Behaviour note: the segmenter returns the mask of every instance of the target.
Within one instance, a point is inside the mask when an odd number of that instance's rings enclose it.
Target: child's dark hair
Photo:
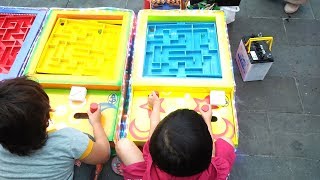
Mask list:
[[[162,170],[171,175],[182,177],[191,176],[199,173],[208,168],[211,161],[213,144],[208,128],[201,115],[192,110],[184,109],[180,109],[171,113],[162,120],[154,131],[150,140],[150,145],[149,149],[154,163]]]
[[[22,156],[30,155],[34,151],[43,147],[47,139],[47,134],[46,129],[48,125],[50,117],[49,113],[50,111],[49,98],[42,88],[40,84],[26,77],[19,77],[17,78],[0,81],[0,144],[6,149],[12,153]]]

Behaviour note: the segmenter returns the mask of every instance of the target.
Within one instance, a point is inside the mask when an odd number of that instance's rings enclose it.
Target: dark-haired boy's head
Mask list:
[[[184,109],[180,109],[171,113],[162,120],[154,131],[150,140],[150,153],[155,164],[162,170],[172,175],[182,177],[195,175],[207,169],[211,161],[212,153],[212,147],[213,143],[208,128],[201,115],[192,110]]]
[[[47,137],[46,129],[48,125],[49,115],[50,110],[49,99],[47,95],[42,88],[39,83],[36,82],[25,77],[19,77],[17,78],[0,81],[0,143],[3,147],[11,152],[11,153],[23,156],[25,155],[29,155],[36,150],[41,148],[45,144]]]

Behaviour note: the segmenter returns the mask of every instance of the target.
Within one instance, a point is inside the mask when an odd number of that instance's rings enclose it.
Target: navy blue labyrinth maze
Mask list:
[[[190,78],[194,77],[213,78],[222,78],[221,66],[220,61],[216,26],[214,22],[174,22],[172,23],[148,23],[146,43],[146,50],[143,73],[143,77],[163,77]]]

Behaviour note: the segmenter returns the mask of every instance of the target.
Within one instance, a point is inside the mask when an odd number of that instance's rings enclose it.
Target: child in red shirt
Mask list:
[[[234,147],[231,139],[222,139],[214,140],[212,134],[211,120],[212,116],[211,108],[206,112],[200,110],[201,115],[192,110],[184,109],[177,110],[171,113],[160,122],[160,102],[158,97],[154,91],[148,98],[149,105],[153,107],[150,119],[150,128],[149,139],[145,144],[143,148],[143,152],[130,140],[123,138],[116,145],[116,151],[118,156],[122,162],[121,171],[125,179],[163,180],[167,179],[214,180],[225,180],[230,172],[236,156],[234,152]]]

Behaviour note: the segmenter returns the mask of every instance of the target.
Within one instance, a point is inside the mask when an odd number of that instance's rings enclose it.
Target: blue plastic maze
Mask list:
[[[0,7],[0,80],[5,79],[16,77],[20,75],[25,65],[28,58],[29,53],[34,42],[41,28],[42,23],[45,17],[47,10],[45,9],[16,8],[15,8]]]
[[[207,23],[197,22],[173,22],[171,23],[148,23],[146,46],[146,50],[143,74],[144,77],[174,77],[178,78],[193,77],[218,78],[222,78],[221,66],[220,61],[216,26],[214,22]]]

